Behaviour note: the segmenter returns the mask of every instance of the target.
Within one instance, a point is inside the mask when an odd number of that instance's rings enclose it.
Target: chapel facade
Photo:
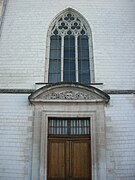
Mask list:
[[[3,180],[135,180],[135,174],[134,170],[135,164],[135,98],[135,73],[134,69],[135,65],[135,55],[134,51],[135,45],[135,2],[130,0],[116,1],[97,0],[93,1],[83,0],[70,1],[48,0],[33,0],[25,1],[1,0],[0,5],[0,114],[0,179]]]

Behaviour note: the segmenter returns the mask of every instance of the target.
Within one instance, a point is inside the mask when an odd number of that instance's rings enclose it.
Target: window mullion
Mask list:
[[[89,52],[91,52],[89,55],[89,60],[90,64],[89,62],[90,66],[90,82],[93,83],[95,81],[94,76],[94,61],[93,63],[94,60],[92,54],[93,51],[92,46],[92,37],[90,34],[88,37],[89,48]]]
[[[78,40],[77,42],[78,36],[76,34],[75,39],[75,61],[76,75],[76,82],[80,81],[78,79]]]
[[[63,71],[64,67],[64,36],[62,36],[61,39],[61,80],[63,83],[63,77],[64,69]]]

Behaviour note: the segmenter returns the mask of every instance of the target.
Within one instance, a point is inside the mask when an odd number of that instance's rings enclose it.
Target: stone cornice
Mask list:
[[[34,89],[0,89],[0,93],[6,93],[19,94],[30,94],[34,92],[36,90]]]
[[[135,90],[104,90],[105,93],[110,94],[135,94]]]
[[[5,93],[20,94],[30,94],[36,91],[34,90],[36,89],[0,89],[0,93],[3,94],[1,93]],[[117,94],[115,95],[120,94],[135,94],[135,90],[113,90],[109,89],[111,90],[104,90],[102,91],[108,94]]]

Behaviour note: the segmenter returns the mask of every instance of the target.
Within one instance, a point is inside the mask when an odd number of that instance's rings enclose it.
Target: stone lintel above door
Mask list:
[[[28,98],[31,103],[35,103],[54,102],[83,102],[100,103],[108,103],[109,99],[110,99],[109,95],[98,89],[92,86],[88,86],[78,83],[55,83],[57,84],[49,85],[45,86],[37,90],[31,94]]]

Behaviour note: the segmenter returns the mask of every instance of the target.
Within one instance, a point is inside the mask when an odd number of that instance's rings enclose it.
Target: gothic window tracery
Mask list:
[[[91,43],[91,38],[90,40],[91,34],[89,34],[88,28],[86,24],[81,17],[77,16],[79,15],[72,11],[67,11],[57,18],[54,23],[49,32],[50,41],[49,60],[49,64],[48,81],[49,83],[64,82],[78,82],[87,84],[91,83],[92,79],[91,74],[91,69],[92,69],[90,60],[92,56],[92,50],[90,53]]]

